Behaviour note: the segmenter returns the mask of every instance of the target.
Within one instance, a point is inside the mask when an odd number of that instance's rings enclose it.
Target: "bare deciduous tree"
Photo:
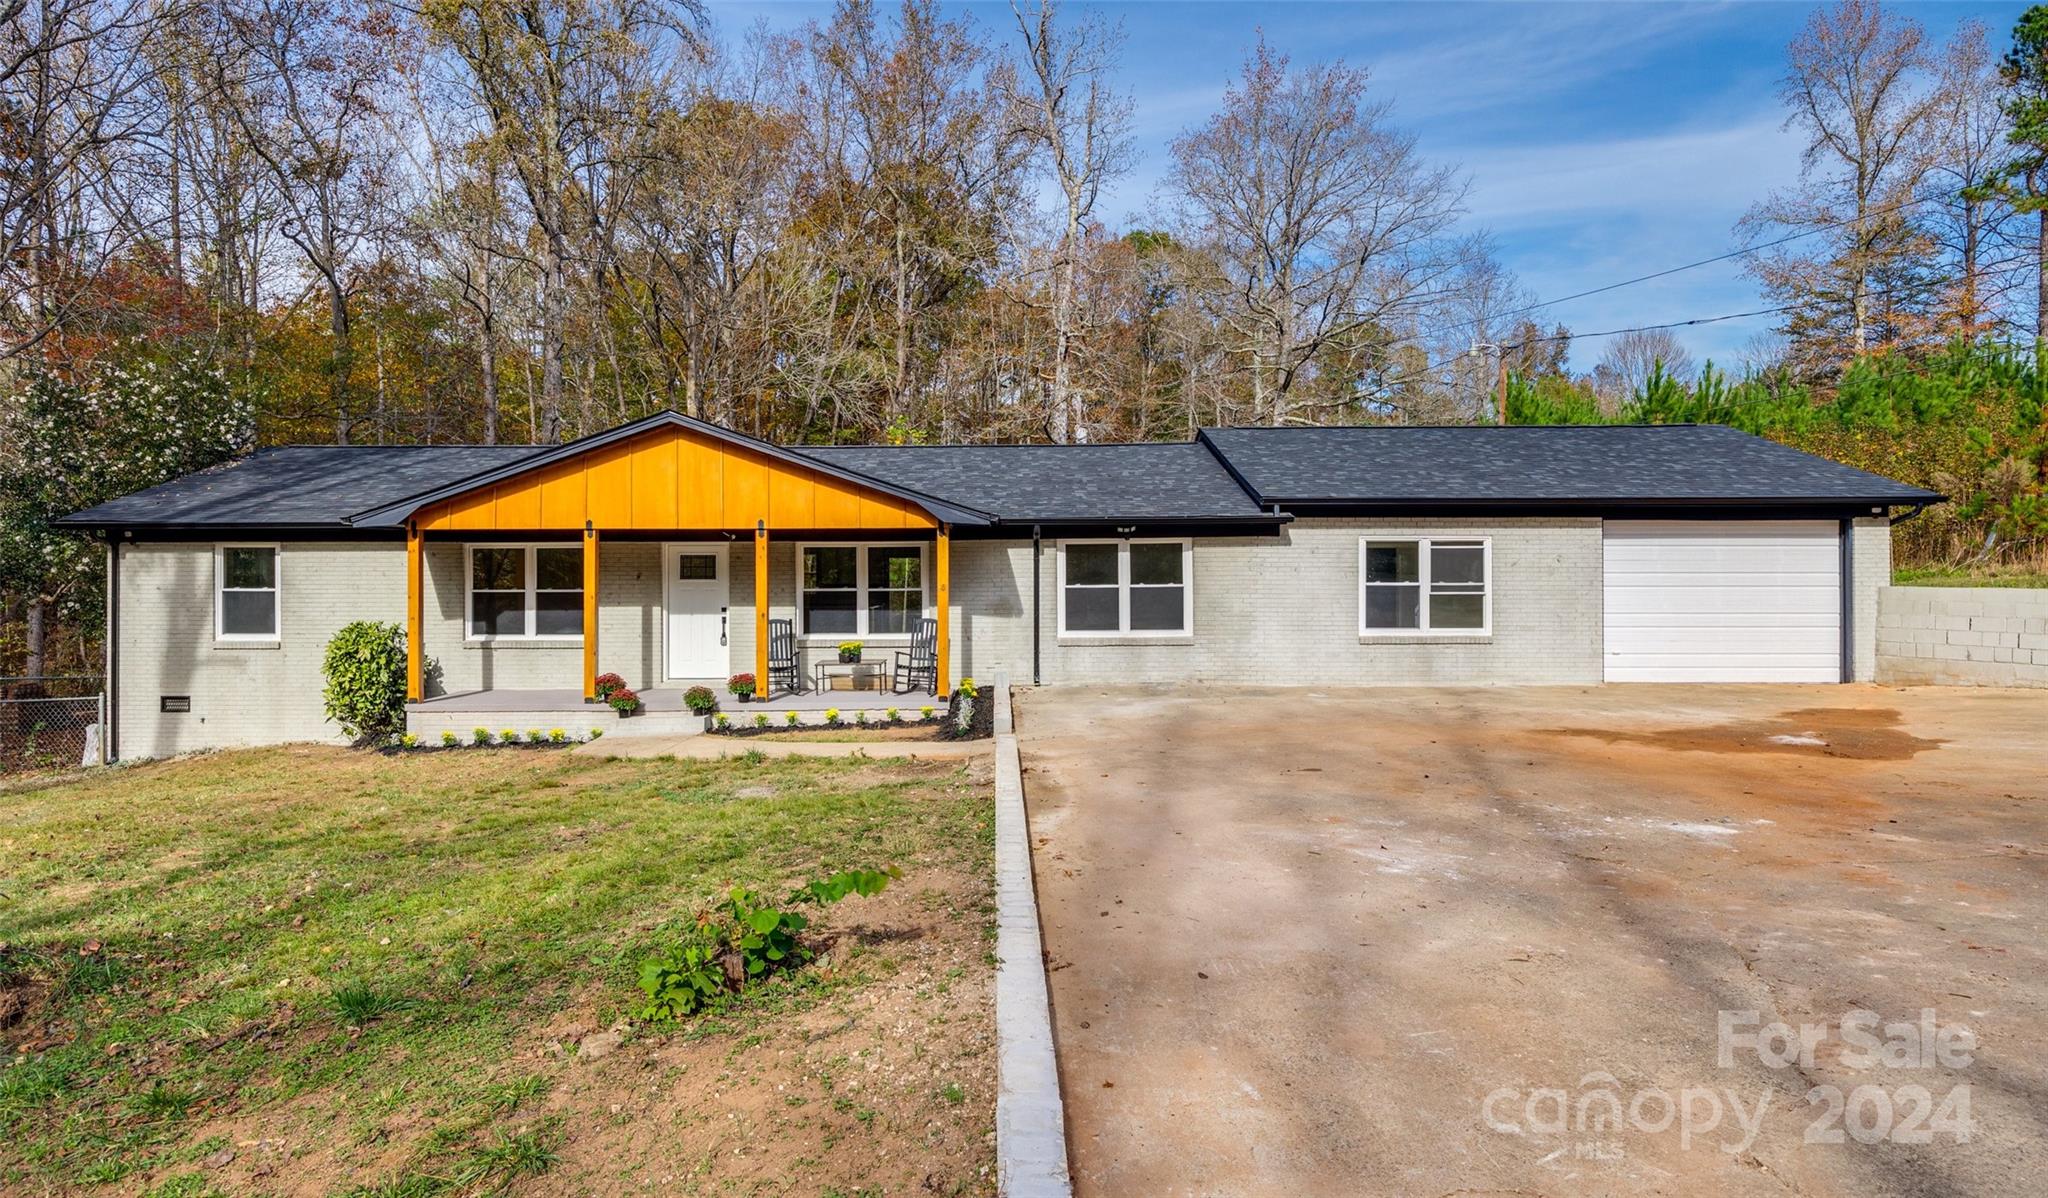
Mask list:
[[[1022,66],[1005,90],[1015,128],[1035,150],[1035,159],[1059,192],[1060,216],[1050,267],[1052,279],[1051,321],[1053,337],[1047,428],[1052,441],[1063,442],[1085,436],[1084,406],[1075,389],[1076,364],[1086,324],[1081,311],[1083,242],[1104,184],[1123,174],[1130,166],[1131,102],[1110,87],[1122,42],[1121,30],[1091,16],[1072,28],[1061,28],[1055,0],[1042,0],[1029,12],[1013,1],[1012,8],[1023,45]]]
[[[1390,127],[1387,104],[1367,99],[1367,72],[1340,64],[1296,68],[1262,41],[1226,93],[1220,113],[1174,141],[1169,182],[1186,240],[1211,253],[1226,292],[1220,298],[1233,351],[1243,356],[1251,383],[1254,420],[1275,425],[1299,419],[1297,388],[1325,348],[1370,327],[1396,332],[1441,295],[1471,247],[1450,237],[1464,189],[1452,171],[1423,161],[1411,136]],[[1347,395],[1325,394],[1322,404],[1350,403]]]
[[[1839,322],[1852,353],[1870,346],[1879,303],[1895,313],[1925,298],[1925,283],[1914,272],[1932,250],[1930,241],[1916,221],[1920,186],[1930,165],[1929,128],[1944,112],[1941,90],[1933,86],[1924,30],[1916,21],[1888,12],[1874,0],[1844,0],[1832,8],[1816,11],[1788,48],[1788,70],[1779,92],[1789,111],[1785,126],[1804,135],[1801,184],[1755,205],[1738,227],[1751,238],[1800,229],[1815,231],[1815,239],[1751,258],[1750,270],[1770,295],[1807,309],[1792,322],[1796,327],[1823,328]]]

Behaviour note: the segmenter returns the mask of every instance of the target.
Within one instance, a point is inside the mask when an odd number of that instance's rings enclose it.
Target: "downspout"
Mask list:
[[[1855,594],[1853,564],[1854,519],[1845,517],[1839,520],[1839,598],[1840,618],[1839,673],[1841,683],[1854,682],[1854,622]]]
[[[1041,685],[1041,609],[1042,605],[1041,584],[1041,557],[1042,553],[1041,526],[1034,523],[1032,531],[1032,550],[1033,554],[1032,591],[1032,677],[1034,686]]]
[[[118,665],[120,590],[120,537],[110,530],[108,540],[108,571],[105,631],[105,675],[102,686],[106,705],[102,741],[102,759],[107,764],[119,759],[117,738],[118,726]]]

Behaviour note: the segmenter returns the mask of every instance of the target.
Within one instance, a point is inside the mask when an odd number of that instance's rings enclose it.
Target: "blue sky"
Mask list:
[[[1211,113],[1259,32],[1298,61],[1341,59],[1371,68],[1374,91],[1394,102],[1394,120],[1415,133],[1426,156],[1459,166],[1470,178],[1469,221],[1494,232],[1503,260],[1539,298],[1548,299],[1720,253],[1733,245],[1733,225],[1754,200],[1797,179],[1799,140],[1784,130],[1776,90],[1785,48],[1814,6],[1803,3],[1730,4],[1222,3],[1159,2],[1084,5],[1121,21],[1128,37],[1120,83],[1135,101],[1138,165],[1106,198],[1100,214],[1119,227],[1144,222],[1173,138]],[[1763,305],[1734,262],[1547,308],[1538,316],[1584,332],[1742,311]],[[1924,24],[1938,43],[1969,17],[1984,21],[1999,52],[2024,4],[1959,2],[1895,6]],[[781,28],[829,14],[828,3],[712,3],[720,33],[736,36],[759,18]],[[1695,356],[1732,363],[1746,341],[1772,324],[1767,317],[1678,331]],[[1014,30],[1007,2],[952,4],[998,35]],[[1600,355],[1598,340],[1574,343],[1573,366],[1587,369]]]

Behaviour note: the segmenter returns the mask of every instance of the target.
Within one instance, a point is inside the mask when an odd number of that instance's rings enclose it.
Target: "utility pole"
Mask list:
[[[1495,345],[1498,363],[1498,384],[1496,410],[1497,423],[1502,426],[1508,425],[1508,372],[1505,357],[1505,346]]]
[[[1496,356],[1497,378],[1493,398],[1495,424],[1505,426],[1508,422],[1507,408],[1508,400],[1508,378],[1504,345],[1497,343],[1476,342],[1471,349],[1475,356],[1484,351],[1491,351]]]

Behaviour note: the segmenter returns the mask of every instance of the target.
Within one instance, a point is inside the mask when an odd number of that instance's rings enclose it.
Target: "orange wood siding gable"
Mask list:
[[[675,427],[657,429],[433,504],[417,513],[418,527],[428,531],[505,531],[581,529],[587,522],[602,530],[751,529],[763,523],[768,529],[925,530],[937,527],[933,517],[908,501]]]

